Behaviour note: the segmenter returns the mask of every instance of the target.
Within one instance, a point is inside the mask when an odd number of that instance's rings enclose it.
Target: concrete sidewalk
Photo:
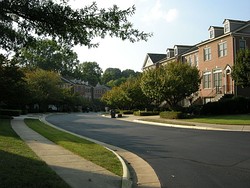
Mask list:
[[[39,157],[43,160],[66,182],[73,188],[83,188],[81,187],[90,188],[118,188],[122,186],[122,178],[95,164],[82,158],[63,148],[50,141],[31,129],[27,127],[23,120],[23,117],[16,117],[11,122],[12,127],[15,131],[28,145]]]

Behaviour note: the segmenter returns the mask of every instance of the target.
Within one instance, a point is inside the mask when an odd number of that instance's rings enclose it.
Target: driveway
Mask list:
[[[132,122],[121,121],[117,119],[105,118],[95,113],[73,113],[69,114],[53,115],[46,118],[46,120],[63,129],[116,146],[126,149],[138,155],[148,162],[154,169],[158,176],[163,188],[202,188],[215,188],[219,187],[236,188],[250,188],[250,132],[211,131],[187,129],[140,124]]]

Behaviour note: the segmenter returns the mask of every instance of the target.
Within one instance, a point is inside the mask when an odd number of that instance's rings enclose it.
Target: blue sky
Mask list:
[[[96,39],[100,44],[99,48],[89,49],[83,46],[78,46],[74,48],[78,55],[80,62],[89,61],[93,61],[97,62],[104,72],[107,67],[120,68],[121,70],[130,69],[137,71],[141,71],[142,66],[147,53],[165,53],[167,48],[172,48],[175,44],[184,45],[192,45],[208,39],[208,30],[209,26],[222,26],[224,19],[246,20],[250,20],[250,0],[240,0],[236,1],[232,0],[211,0],[209,1],[197,0],[116,0],[96,0],[98,6],[106,8],[115,4],[124,9],[134,5],[136,6],[136,13],[129,19],[134,25],[134,27],[146,32],[152,32],[153,36],[146,42],[142,41],[136,43],[132,43],[115,38]],[[92,0],[69,0],[73,7],[77,8],[82,7],[87,4],[91,4]]]

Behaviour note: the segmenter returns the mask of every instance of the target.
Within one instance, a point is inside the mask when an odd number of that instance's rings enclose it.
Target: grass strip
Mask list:
[[[192,126],[196,126],[193,124],[198,123],[219,124],[224,125],[243,125],[250,126],[250,115],[248,114],[242,114],[240,115],[224,115],[210,116],[206,116],[189,119],[178,119],[176,122],[176,120],[160,118],[155,119],[153,118],[141,119],[139,120],[145,121],[161,123],[170,124],[174,124]]]
[[[65,182],[43,161],[28,147],[14,131],[11,127],[10,120],[4,119],[0,119],[0,187],[9,188],[17,187],[20,188],[45,188],[53,188],[57,187],[64,188],[69,188],[70,186]]]
[[[55,143],[63,147],[84,158],[98,165],[99,165],[108,170],[119,176],[122,176],[122,166],[119,160],[115,155],[115,154],[108,150],[102,146],[94,143],[82,138],[73,135],[59,130],[52,127],[36,119],[25,119],[25,123],[32,129],[45,137]]]
[[[207,123],[214,124],[231,125],[249,125],[250,127],[250,115],[248,114],[242,114],[240,115],[226,115],[210,116],[200,117],[191,119],[183,120],[185,121],[192,122]]]

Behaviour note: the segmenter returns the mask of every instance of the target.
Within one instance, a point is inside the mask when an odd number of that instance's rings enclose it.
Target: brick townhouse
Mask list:
[[[168,62],[177,61],[188,63],[193,66],[197,66],[200,71],[201,77],[202,79],[199,91],[193,95],[192,102],[206,103],[211,101],[217,101],[224,96],[228,94],[248,96],[250,97],[250,90],[245,88],[237,87],[231,77],[232,68],[235,62],[237,52],[241,49],[250,48],[250,21],[246,21],[225,19],[222,27],[214,26],[210,26],[208,30],[208,39],[192,46],[184,45],[176,45],[172,48],[168,48],[164,58],[164,54],[160,54],[162,58],[157,61],[150,61],[150,56],[147,54],[146,58],[143,65],[143,70],[161,65],[167,64]],[[184,101],[184,105],[188,105],[188,101]]]
[[[70,88],[72,92],[72,93],[76,93],[82,97],[89,100],[98,99],[100,99],[106,92],[110,90],[110,88],[104,85],[99,84],[99,83],[95,86],[91,86],[91,85],[87,83],[89,82],[85,82],[81,80],[73,79],[67,79],[63,77],[61,77],[61,79],[63,83],[61,87],[66,88]]]

